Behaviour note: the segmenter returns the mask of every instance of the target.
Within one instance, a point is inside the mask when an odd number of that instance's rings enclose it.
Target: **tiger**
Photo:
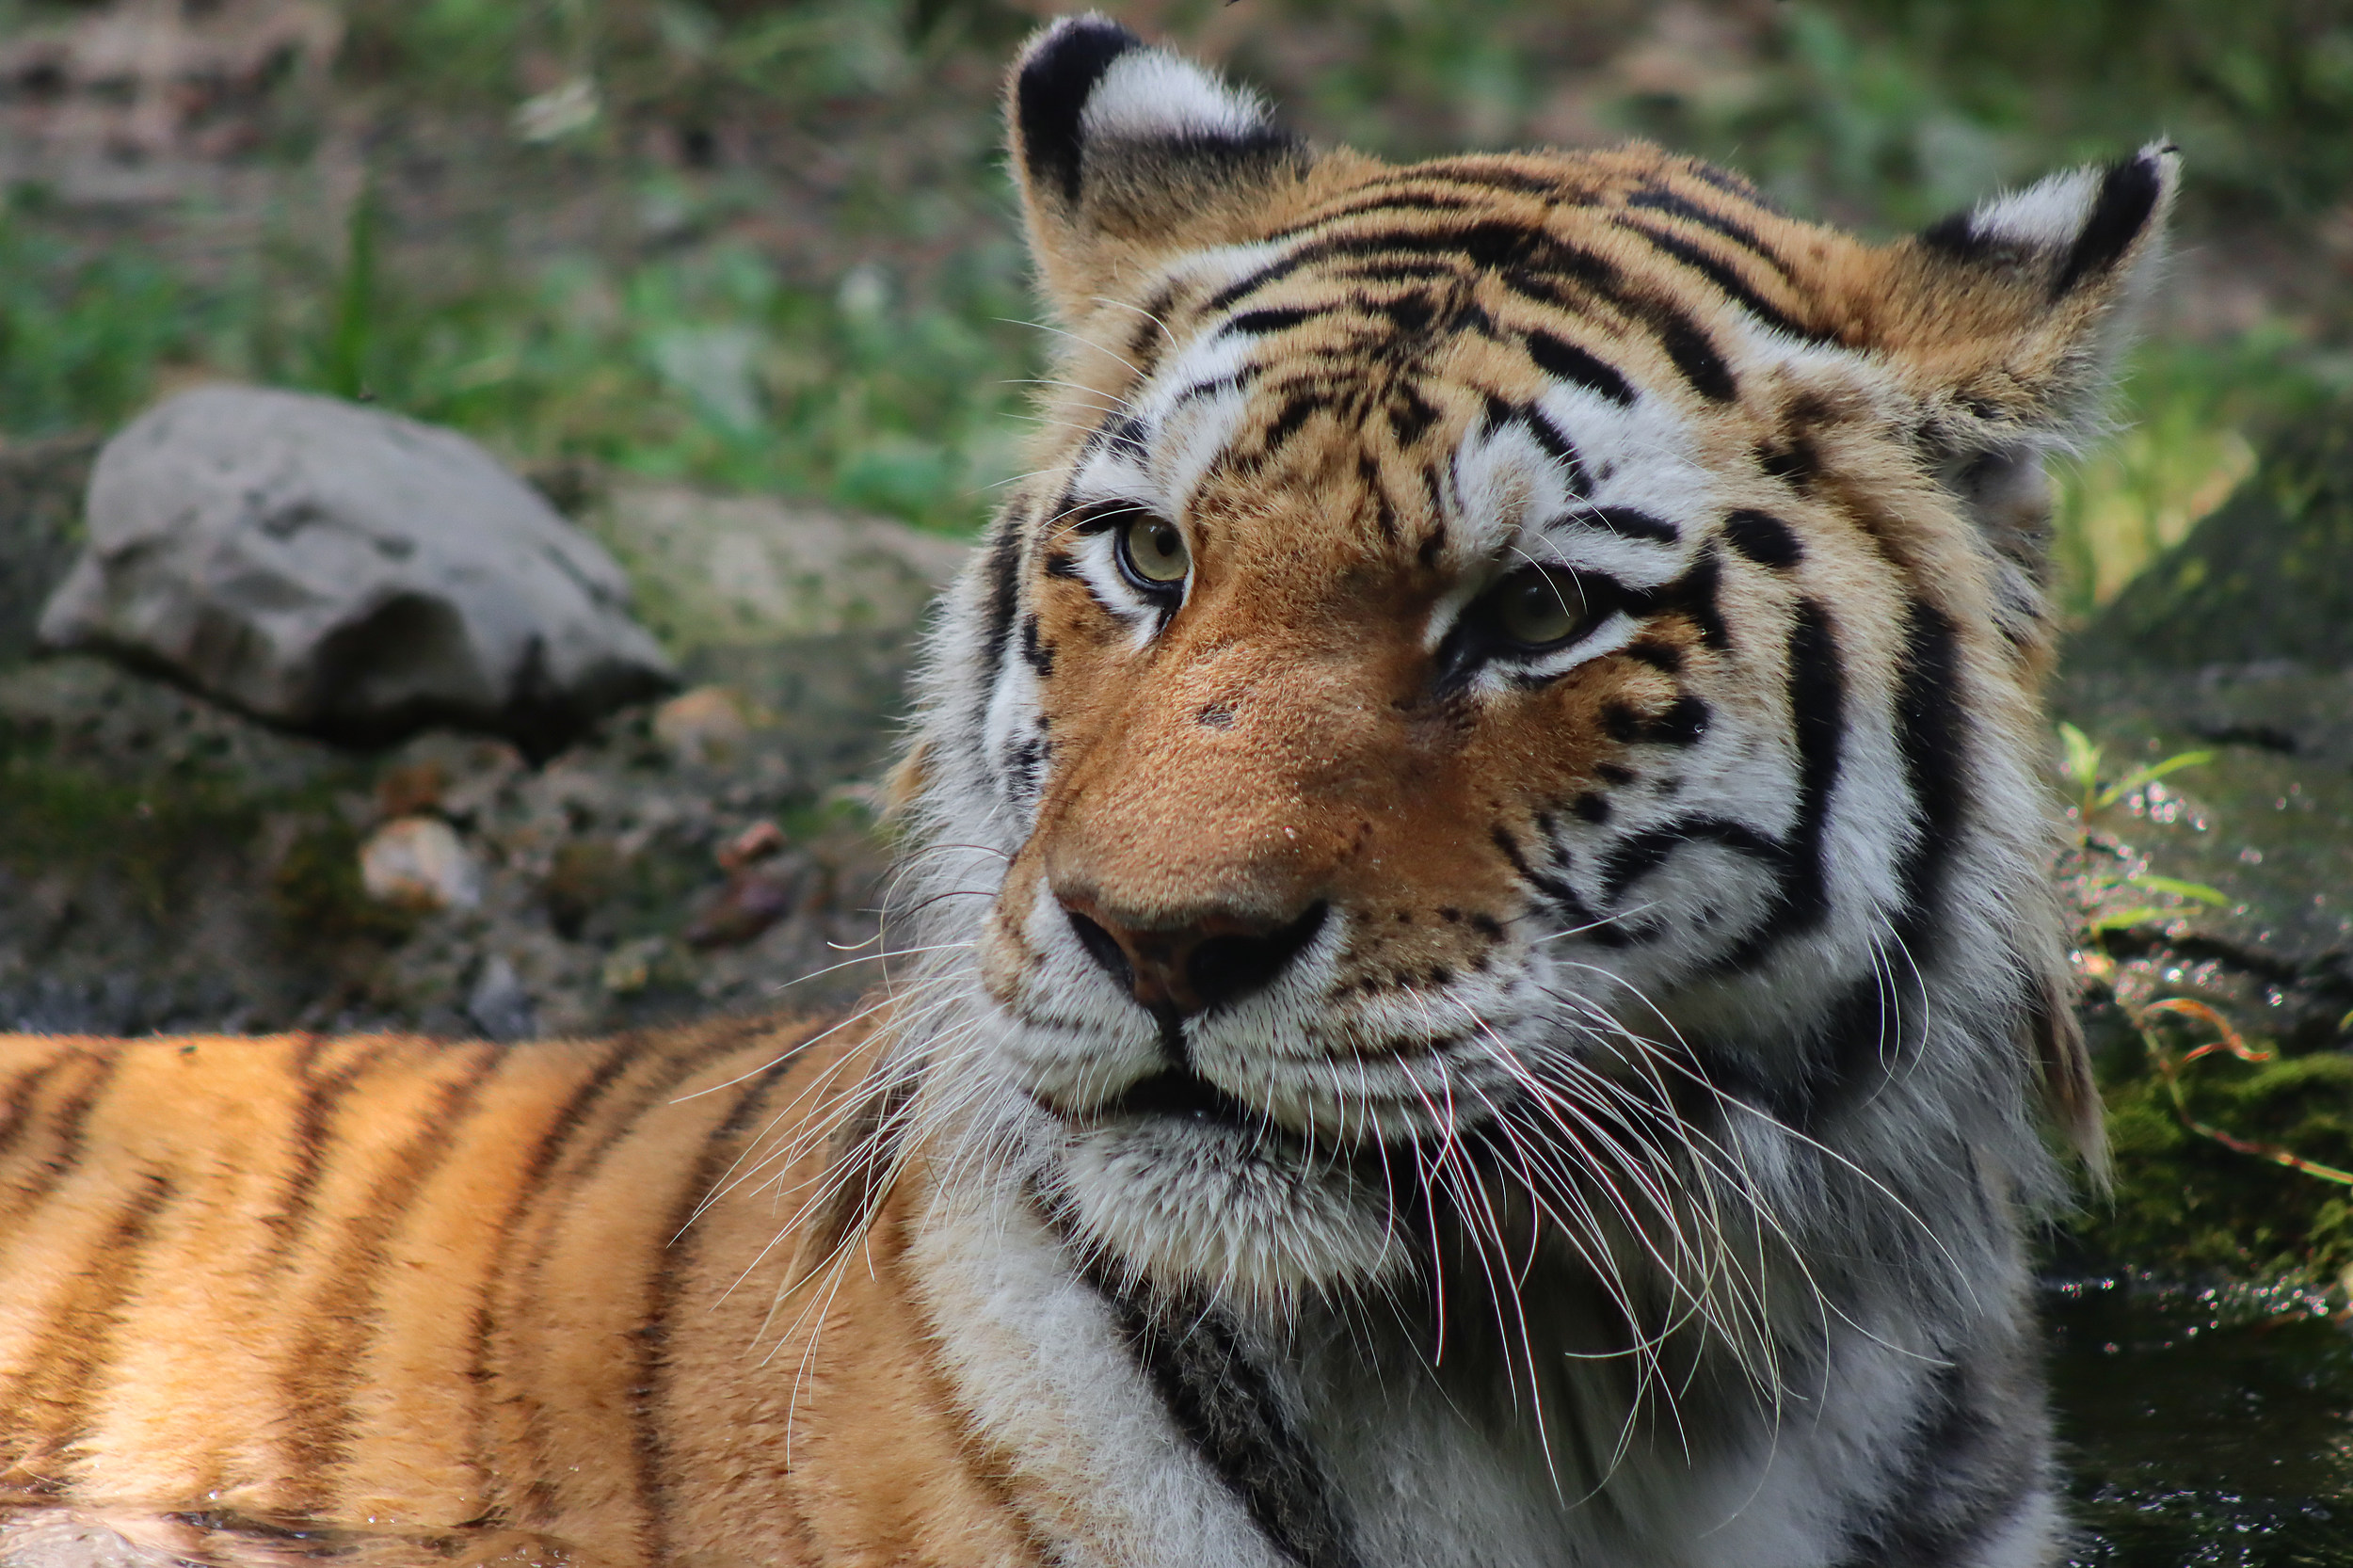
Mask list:
[[[2102,1165],[2100,1107],[2073,1016],[2040,692],[2054,660],[2045,462],[2094,431],[2118,346],[2158,269],[2180,168],[2171,145],[2053,176],[1881,245],[1788,216],[1740,176],[1646,144],[1391,162],[1306,141],[1218,72],[1090,14],[1035,35],[1009,73],[1009,158],[1055,344],[1033,456],[928,632],[896,792],[901,849],[880,983],[852,1014],[504,1046],[384,1035],[120,1041],[12,1037],[0,1054],[0,1563],[1045,1564],[1244,1568],[2024,1568],[2058,1561],[2070,1541],[2038,1362],[2026,1233]]]

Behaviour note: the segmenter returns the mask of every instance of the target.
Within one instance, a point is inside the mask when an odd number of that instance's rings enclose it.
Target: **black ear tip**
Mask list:
[[[2161,155],[2143,153],[2109,166],[2103,175],[2099,191],[2053,286],[2054,297],[2064,294],[2087,277],[2105,272],[2114,265],[2147,228],[2164,193],[2166,168]]]
[[[1106,17],[1092,13],[1062,20],[1044,31],[1025,51],[1015,80],[1015,113],[1022,157],[1033,179],[1058,186],[1065,199],[1076,200],[1079,192],[1081,117],[1090,93],[1112,62],[1143,43],[1135,34]]]

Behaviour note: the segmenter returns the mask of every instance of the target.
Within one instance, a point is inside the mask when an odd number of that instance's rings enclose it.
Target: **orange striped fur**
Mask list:
[[[277,1561],[292,1528],[376,1561],[1018,1564],[1038,1558],[921,1355],[928,1330],[902,1278],[899,1244],[909,1183],[872,1230],[863,1266],[839,1270],[823,1311],[788,1294],[778,1192],[811,1174],[771,1159],[868,1040],[860,1031],[800,1050],[807,1026],[728,1023],[589,1044],[449,1045],[394,1035],[127,1042],[0,1036],[0,1550],[102,1524],[171,1560]]]

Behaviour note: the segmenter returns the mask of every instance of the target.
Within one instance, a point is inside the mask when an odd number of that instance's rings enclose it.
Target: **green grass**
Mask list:
[[[932,299],[903,301],[880,267],[856,272],[829,290],[790,284],[754,249],[725,245],[615,266],[583,253],[529,271],[489,271],[432,294],[394,279],[381,262],[371,197],[355,207],[342,265],[309,257],[260,259],[229,282],[206,283],[172,274],[141,248],[80,245],[43,230],[38,200],[21,199],[0,215],[0,430],[16,436],[116,424],[149,399],[165,375],[216,374],[354,397],[472,433],[513,459],[586,458],[646,473],[821,496],[948,529],[972,525],[1014,465],[1024,376],[1036,353],[1016,259],[1005,246],[960,257],[931,282]]]
[[[59,221],[36,189],[12,192],[0,215],[0,432],[114,425],[176,376],[194,371],[336,392],[466,429],[518,461],[578,456],[648,473],[825,497],[952,530],[976,523],[1015,462],[1021,388],[1040,355],[1010,224],[985,93],[966,89],[968,151],[934,162],[925,179],[957,185],[955,203],[869,172],[841,198],[840,218],[886,257],[952,232],[954,256],[905,278],[878,264],[824,280],[786,275],[759,248],[723,237],[757,193],[649,164],[641,132],[780,116],[850,136],[933,100],[959,64],[986,74],[1031,22],[998,0],[350,0],[338,95],[502,124],[527,98],[577,86],[583,94],[536,166],[548,180],[618,183],[686,240],[513,258],[491,247],[455,275],[418,275],[374,188],[350,204],[332,246],[279,235],[215,276],[178,271],[145,244],[106,243]],[[1689,146],[1748,169],[1797,209],[1888,230],[1923,221],[1998,184],[2169,131],[2189,150],[2195,221],[2308,222],[2353,179],[2353,20],[2322,0],[2247,6],[2214,0],[1795,0],[1773,8],[1754,49],[1677,90],[1597,86],[1593,122]],[[1205,0],[1166,9],[1176,38],[1224,26],[1241,72],[1263,79],[1311,124],[1392,152],[1520,140],[1575,74],[1623,57],[1659,13],[1632,0],[1598,0],[1569,14],[1531,0],[1267,0],[1254,27]],[[2086,613],[2167,542],[2239,467],[2264,419],[2312,382],[2322,321],[2221,346],[2154,345],[2136,359],[2120,413],[2143,430],[2069,473],[2058,548],[2069,608]],[[318,138],[289,132],[268,155],[299,162]],[[50,10],[0,0],[0,25]]]

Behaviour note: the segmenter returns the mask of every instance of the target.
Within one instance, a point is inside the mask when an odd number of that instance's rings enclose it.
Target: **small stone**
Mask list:
[[[511,962],[502,955],[492,955],[484,961],[467,1000],[467,1016],[488,1038],[504,1043],[530,1038],[537,1032],[536,1007]]]
[[[648,936],[623,943],[605,957],[600,968],[600,982],[610,995],[624,996],[641,993],[676,968],[668,943],[662,937]]]
[[[787,840],[781,829],[772,821],[762,820],[750,824],[717,851],[716,860],[722,870],[733,872],[780,853],[786,847]]]
[[[772,856],[732,871],[726,884],[682,933],[689,946],[705,949],[737,946],[753,940],[802,904],[806,890],[806,868],[797,859]]]
[[[360,850],[361,879],[368,895],[381,902],[413,909],[472,908],[481,902],[482,870],[447,822],[429,816],[409,816],[387,824],[370,837]]]
[[[670,699],[656,710],[652,721],[653,731],[679,764],[710,767],[723,764],[736,758],[749,737],[751,724],[741,698],[726,686],[701,686]]]
[[[610,555],[476,444],[456,433],[327,398],[256,388],[202,386],[151,408],[107,442],[94,468],[85,514],[88,547],[42,611],[39,635],[49,647],[104,652],[281,727],[353,744],[386,744],[438,722],[500,733],[544,756],[614,707],[657,695],[674,683],[666,655],[629,616],[630,584]]]

